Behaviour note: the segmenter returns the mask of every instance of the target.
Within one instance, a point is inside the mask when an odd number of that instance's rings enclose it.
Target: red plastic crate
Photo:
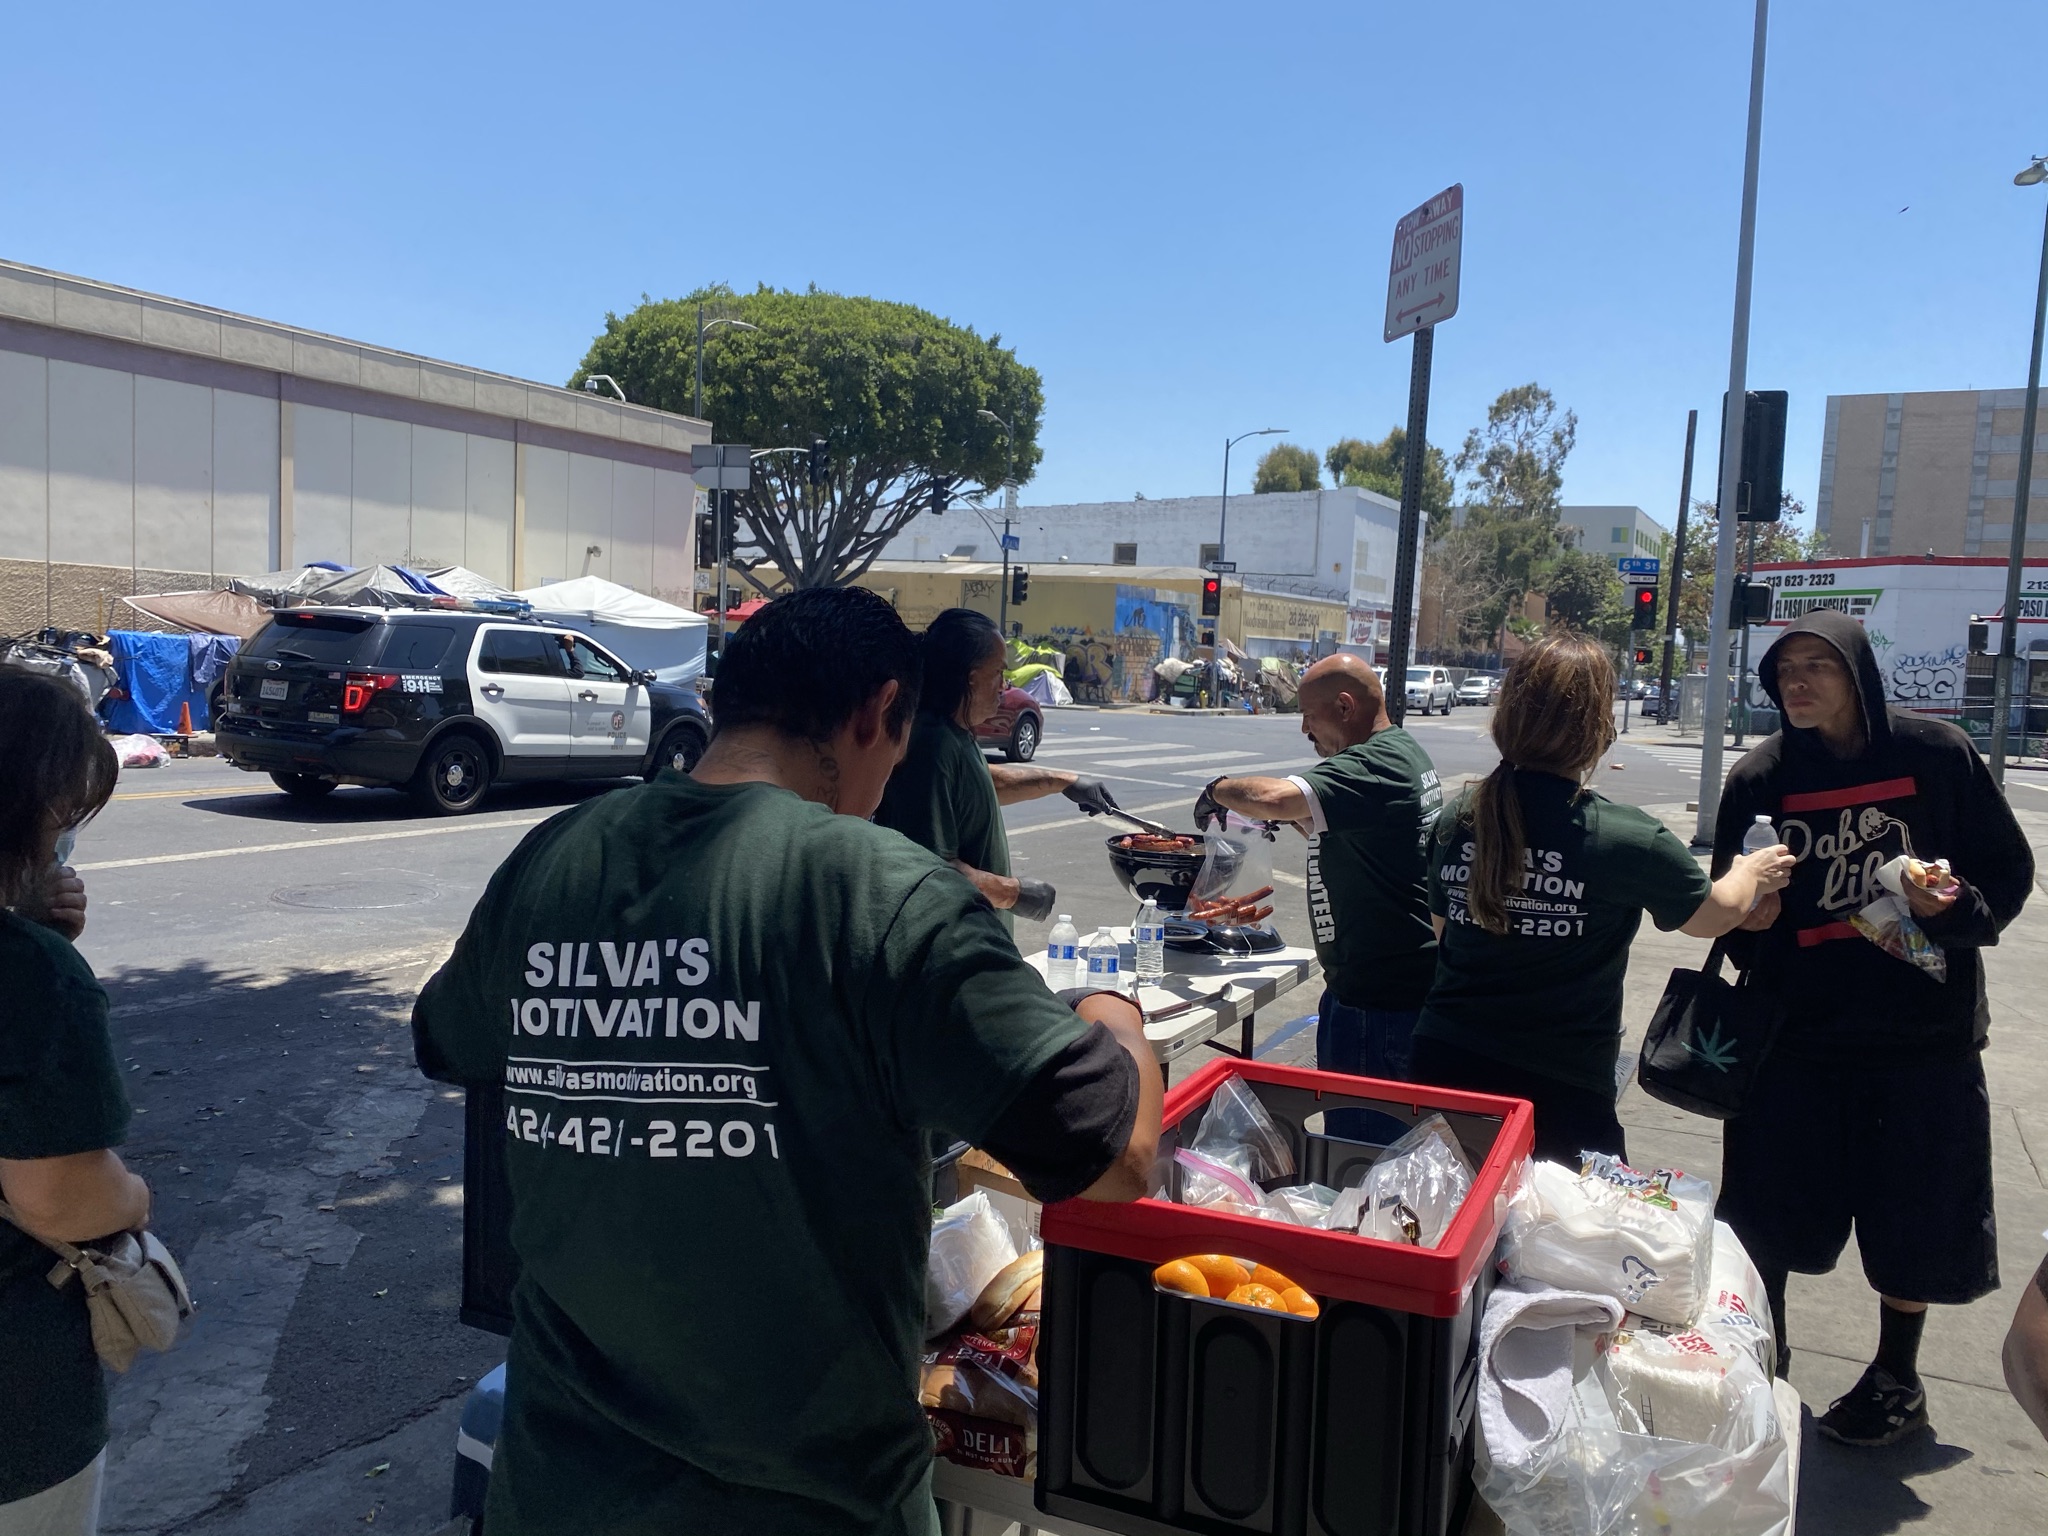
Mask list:
[[[1332,1108],[1382,1106],[1497,1118],[1502,1126],[1476,1170],[1472,1189],[1437,1247],[1427,1248],[1195,1208],[1152,1197],[1125,1204],[1071,1200],[1046,1207],[1041,1221],[1043,1241],[1145,1261],[1153,1265],[1196,1254],[1221,1253],[1269,1264],[1317,1297],[1345,1299],[1428,1317],[1458,1317],[1471,1280],[1491,1259],[1506,1216],[1508,1178],[1533,1147],[1533,1108],[1523,1100],[1234,1059],[1219,1059],[1204,1066],[1168,1093],[1162,1119],[1168,1133],[1185,1121],[1191,1134],[1209,1100],[1230,1076],[1308,1092]]]

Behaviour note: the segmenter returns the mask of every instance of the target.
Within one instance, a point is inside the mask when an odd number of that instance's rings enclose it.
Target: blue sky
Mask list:
[[[1726,378],[1751,13],[1747,3],[1153,5],[1040,3],[1029,6],[841,4],[121,8],[18,8],[0,50],[0,255],[541,380],[565,379],[607,311],[717,281],[828,288],[913,302],[1010,343],[1046,380],[1045,459],[1027,502],[1214,492],[1226,435],[1274,424],[1317,451],[1341,434],[1378,435],[1404,416],[1409,347],[1380,341],[1388,246],[1396,217],[1454,180],[1467,189],[1462,312],[1438,331],[1431,439],[1453,448],[1500,388],[1537,379],[1580,417],[1566,500],[1639,504],[1667,523],[1676,505],[1685,410],[1697,406],[1710,443]],[[1750,378],[1793,395],[1787,485],[1812,502],[1826,394],[2021,384],[2046,191],[2012,188],[2010,174],[2048,145],[2048,6],[2032,0],[1780,2],[1773,15]]]

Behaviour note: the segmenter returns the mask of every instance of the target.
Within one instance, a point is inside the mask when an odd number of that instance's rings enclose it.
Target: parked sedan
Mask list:
[[[1459,705],[1485,707],[1492,703],[1498,688],[1498,680],[1482,674],[1473,674],[1466,677],[1458,688],[1456,701]]]
[[[984,747],[999,747],[1010,762],[1029,762],[1033,757],[1043,736],[1043,714],[1039,703],[1021,688],[1012,686],[1005,689],[996,712],[975,728],[977,743]]]

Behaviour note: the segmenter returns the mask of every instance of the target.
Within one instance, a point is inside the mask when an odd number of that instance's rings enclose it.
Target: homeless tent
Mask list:
[[[583,632],[635,668],[652,671],[661,681],[688,685],[705,671],[708,623],[703,616],[592,575],[520,591],[514,595],[530,603],[535,617],[552,620]]]

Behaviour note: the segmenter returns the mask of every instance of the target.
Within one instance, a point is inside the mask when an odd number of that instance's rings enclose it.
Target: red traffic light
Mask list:
[[[1205,617],[1216,617],[1220,615],[1220,601],[1221,585],[1220,578],[1211,575],[1202,581],[1201,614]]]
[[[1634,589],[1631,628],[1639,631],[1655,629],[1658,604],[1658,592],[1655,586],[1639,586]]]

